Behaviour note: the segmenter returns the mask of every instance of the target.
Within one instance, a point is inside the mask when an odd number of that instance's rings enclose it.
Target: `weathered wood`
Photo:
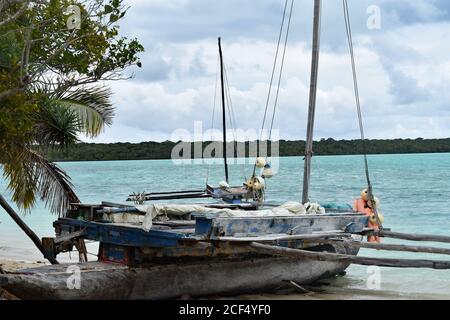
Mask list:
[[[233,236],[225,237],[216,237],[215,240],[223,241],[236,242],[250,242],[259,241],[263,242],[268,241],[279,241],[302,240],[325,240],[330,238],[334,238],[351,237],[351,234],[340,232],[332,232],[330,233],[306,234],[291,235],[281,234],[271,234],[255,236],[231,237]]]
[[[79,255],[79,261],[80,263],[84,263],[88,261],[87,254],[87,249],[85,245],[84,239],[80,238],[77,238],[77,239],[74,243],[75,246],[78,251]]]
[[[189,227],[195,226],[196,223],[195,220],[171,220],[167,221],[155,221],[154,220],[153,225],[159,225],[172,227],[176,227],[191,226]]]
[[[446,248],[441,248],[421,246],[414,246],[399,244],[388,244],[376,243],[362,242],[343,240],[345,241],[339,240],[321,240],[320,243],[324,243],[336,245],[340,244],[346,246],[356,248],[363,248],[379,250],[396,251],[408,252],[423,253],[442,254],[446,255],[450,255],[450,249]]]
[[[406,240],[415,241],[422,241],[437,242],[450,243],[450,237],[446,236],[433,235],[423,234],[414,234],[402,233],[384,230],[380,230],[373,233],[381,237],[386,237],[390,238]]]
[[[307,134],[305,146],[304,174],[303,179],[302,204],[309,202],[309,189],[311,172],[311,168],[313,152],[313,139],[315,116],[317,92],[320,46],[321,13],[321,0],[314,0],[314,9],[313,32],[312,54],[311,67],[310,89],[309,96],[308,120],[307,125]]]
[[[102,206],[113,207],[122,208],[126,208],[130,206],[128,205],[117,203],[110,202],[104,201],[102,201],[101,204]]]
[[[442,269],[450,269],[450,261],[415,260],[411,259],[398,259],[378,258],[362,257],[349,255],[320,252],[315,252],[303,250],[286,248],[285,247],[273,246],[252,242],[250,246],[255,252],[275,255],[296,258],[302,258],[323,261],[346,262],[346,263],[362,265],[372,265],[385,267],[408,268],[419,268]]]
[[[56,244],[60,244],[83,236],[86,235],[86,231],[87,230],[83,229],[82,230],[59,236],[54,239],[54,243]]]
[[[159,196],[147,196],[143,199],[146,201],[167,200],[189,199],[194,199],[209,198],[213,197],[211,195],[203,193],[199,193],[197,194],[191,193],[193,194],[181,194],[171,195],[163,196],[165,195]],[[129,198],[125,201],[134,201],[134,199],[130,198]]]
[[[256,257],[248,258],[248,254],[237,258],[230,257],[207,259],[201,258],[197,260],[189,259],[182,263],[178,262],[159,264],[154,263],[144,268],[129,268],[115,264],[94,262],[79,264],[82,276],[81,290],[70,290],[67,285],[67,268],[69,264],[62,264],[57,267],[47,266],[12,274],[0,275],[0,282],[8,291],[22,299],[85,299],[89,300],[116,299],[172,299],[187,295],[194,297],[207,297],[213,295],[235,295],[254,292],[269,292],[283,285],[283,280],[290,280],[302,286],[312,283],[325,276],[330,276],[343,272],[349,265],[345,263],[335,262],[319,262],[314,260],[273,257]]]
[[[0,204],[4,209],[16,223],[32,241],[39,250],[50,263],[54,264],[58,264],[58,261],[53,257],[48,257],[45,252],[44,248],[41,241],[37,235],[32,231],[8,203],[4,197],[0,194]]]
[[[334,215],[293,215],[289,216],[239,217],[226,217],[200,216],[196,217],[197,224],[196,228],[197,234],[210,234],[212,238],[227,236],[234,236],[237,234],[252,234],[256,236],[267,234],[287,234],[291,235],[302,234],[310,234],[312,230],[318,231],[343,230],[351,223],[358,223],[365,224],[367,220],[366,216],[355,214],[342,215],[338,214]]]
[[[201,193],[206,191],[204,190],[188,190],[184,191],[177,191],[161,192],[157,192],[145,193],[144,196],[162,195],[180,194],[197,193]],[[130,194],[129,197],[135,197],[135,195],[134,194]]]
[[[291,285],[297,289],[301,292],[305,294],[311,294],[312,292],[308,290],[307,290],[293,281],[289,280],[290,281],[285,281],[287,282]]]

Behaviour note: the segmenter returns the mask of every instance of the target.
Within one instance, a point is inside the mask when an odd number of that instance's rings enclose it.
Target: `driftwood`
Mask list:
[[[411,259],[398,259],[376,258],[362,257],[350,255],[321,252],[315,252],[297,249],[266,245],[254,242],[249,245],[255,252],[273,255],[275,255],[296,258],[302,258],[314,260],[325,261],[343,262],[346,263],[364,265],[373,265],[385,267],[412,268],[450,269],[450,261],[415,260]]]
[[[338,245],[341,244],[349,247],[358,248],[363,248],[379,250],[396,251],[408,252],[423,253],[442,254],[446,255],[450,255],[450,249],[446,248],[441,248],[421,246],[414,246],[399,244],[392,244],[370,243],[366,242],[333,240],[319,240],[320,243],[334,244]]]
[[[394,232],[390,231],[381,230],[379,231],[375,231],[374,234],[383,237],[406,240],[415,241],[424,241],[437,242],[450,243],[450,237],[446,236],[433,235],[421,234],[411,234]]]

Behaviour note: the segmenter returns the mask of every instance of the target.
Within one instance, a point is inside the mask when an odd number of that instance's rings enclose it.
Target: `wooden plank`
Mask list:
[[[381,230],[374,233],[378,235],[381,237],[385,237],[405,240],[416,241],[424,241],[437,242],[450,243],[450,237],[446,236],[433,235],[423,234],[411,234],[395,232],[391,231]]]
[[[213,238],[220,236],[232,236],[243,233],[256,235],[269,234],[308,234],[312,232],[316,232],[334,230],[344,230],[349,224],[353,223],[366,224],[368,217],[358,214],[341,215],[337,214],[335,215],[315,215],[267,216],[259,217],[255,216],[249,217],[211,217],[207,215],[203,217],[196,217],[197,225],[197,234],[209,234]]]
[[[157,196],[159,195],[151,196],[145,196],[144,200],[146,201],[167,200],[188,199],[194,199],[209,198],[213,197],[211,195],[203,193],[199,193],[197,194],[193,193],[191,194],[181,194],[169,195],[165,195]],[[134,201],[135,199],[133,198],[129,198],[125,201]]]
[[[72,232],[75,230],[86,229],[87,234],[83,237],[86,239],[112,244],[125,246],[144,247],[172,247],[178,245],[178,240],[189,240],[190,237],[183,233],[179,232],[175,229],[166,231],[160,230],[151,230],[148,232],[137,226],[115,224],[107,223],[109,224],[65,218],[60,218],[53,224],[63,230]]]
[[[352,241],[344,240],[345,241],[339,240],[324,240],[319,243],[326,243],[335,245],[339,245],[339,244],[355,248],[364,248],[377,250],[398,251],[406,252],[423,253],[442,254],[446,255],[450,255],[450,249],[446,248],[441,248],[421,246],[414,246],[399,244],[391,244],[373,243]]]
[[[67,234],[60,236],[59,236],[54,239],[54,243],[56,244],[60,244],[83,236],[86,235],[86,230],[84,229],[82,230],[81,230]]]
[[[102,206],[113,207],[122,208],[126,208],[130,207],[129,205],[116,203],[103,201],[101,203]]]
[[[196,225],[196,224],[195,220],[170,220],[168,221],[163,221],[165,222],[159,221],[153,221],[153,225],[158,225],[174,227],[194,226]]]
[[[196,193],[201,193],[206,191],[204,190],[188,190],[184,191],[175,191],[169,192],[157,192],[145,193],[144,196],[161,195],[181,194]],[[137,195],[133,194],[130,194],[129,197],[134,197]]]
[[[335,215],[307,215],[273,216],[267,216],[259,217],[255,216],[249,217],[216,217],[207,215],[203,217],[197,216],[196,219],[197,223],[196,230],[197,234],[210,234],[212,238],[219,236],[232,236],[245,233],[258,234],[307,234],[313,232],[336,230],[344,230],[349,224],[354,223],[366,224],[367,220],[366,216],[358,214],[341,215],[337,214]]]
[[[406,268],[419,268],[442,269],[450,269],[450,261],[421,260],[405,259],[379,258],[363,257],[348,255],[323,252],[315,252],[303,250],[287,248],[283,247],[266,245],[260,243],[252,242],[250,246],[255,252],[295,258],[302,258],[323,261],[330,261],[339,262],[369,266],[372,265],[385,267]]]
[[[275,234],[261,235],[257,236],[235,237],[216,237],[215,240],[223,241],[236,242],[244,242],[263,241],[261,242],[268,241],[278,241],[301,240],[320,240],[320,239],[324,240],[330,238],[341,237],[349,237],[352,235],[341,232],[333,232],[331,233],[304,234],[297,235]]]

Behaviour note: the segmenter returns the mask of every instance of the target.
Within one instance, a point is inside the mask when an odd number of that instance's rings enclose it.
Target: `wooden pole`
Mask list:
[[[40,251],[44,256],[51,264],[58,264],[58,261],[53,257],[47,257],[43,248],[42,243],[38,236],[30,229],[20,217],[7,202],[4,197],[0,194],[0,204],[16,223],[25,233],[33,242]]]
[[[446,236],[433,235],[421,234],[411,234],[394,232],[390,231],[381,230],[379,231],[374,231],[374,234],[379,235],[377,236],[384,237],[398,239],[414,241],[424,241],[437,242],[450,243],[450,237]]]
[[[302,200],[303,204],[309,202],[309,190],[311,171],[311,165],[313,150],[313,138],[315,114],[317,90],[319,61],[320,41],[321,10],[321,0],[315,0],[314,5],[313,39],[312,50],[311,76],[310,83],[309,105],[307,129],[307,134],[305,152],[303,188]]]
[[[450,249],[446,248],[441,248],[421,246],[414,246],[399,244],[389,244],[373,243],[342,240],[319,240],[318,243],[323,243],[337,245],[341,245],[356,248],[364,248],[377,250],[398,251],[405,252],[426,253],[439,254],[450,255]]]
[[[249,245],[255,252],[273,255],[275,255],[296,258],[309,259],[323,261],[330,261],[370,266],[373,265],[384,267],[409,268],[419,268],[442,269],[450,269],[450,261],[417,260],[409,259],[399,259],[377,258],[361,257],[357,256],[324,252],[315,252],[303,250],[262,244],[253,242]]]
[[[225,97],[224,80],[224,71],[223,56],[221,44],[221,39],[219,36],[218,40],[219,50],[220,59],[221,75],[221,83],[222,105],[222,111],[223,133],[223,156],[224,160],[225,176],[226,182],[229,183],[228,167],[227,158],[227,146],[226,125]]]

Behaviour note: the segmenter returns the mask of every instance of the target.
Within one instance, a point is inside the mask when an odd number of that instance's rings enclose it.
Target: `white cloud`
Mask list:
[[[224,35],[223,46],[231,90],[238,126],[244,129],[260,127],[275,50],[275,40],[282,7],[281,2],[262,1],[257,4],[253,1],[210,2],[203,12],[199,11],[204,1],[173,1],[133,1],[125,29],[130,36],[138,37],[149,49],[143,58],[144,65],[135,80],[113,84],[117,114],[114,125],[95,141],[120,141],[164,140],[169,138],[174,130],[182,128],[192,131],[194,121],[203,121],[208,128],[211,120],[217,64],[217,35]],[[365,27],[366,7],[375,1],[351,2],[356,58],[366,132],[369,138],[450,137],[450,93],[448,89],[450,78],[450,43],[447,38],[450,31],[448,16],[448,1],[377,1],[383,12],[383,29],[378,31],[370,31]],[[320,67],[316,138],[358,138],[358,132],[349,57],[345,42],[342,15],[337,1],[329,6],[324,2],[323,42],[320,60]],[[281,138],[297,139],[305,137],[306,117],[309,90],[311,6],[298,1],[297,6],[298,19],[292,27],[293,38],[288,49],[275,126],[280,129]],[[171,17],[169,22],[163,21],[164,17]]]

